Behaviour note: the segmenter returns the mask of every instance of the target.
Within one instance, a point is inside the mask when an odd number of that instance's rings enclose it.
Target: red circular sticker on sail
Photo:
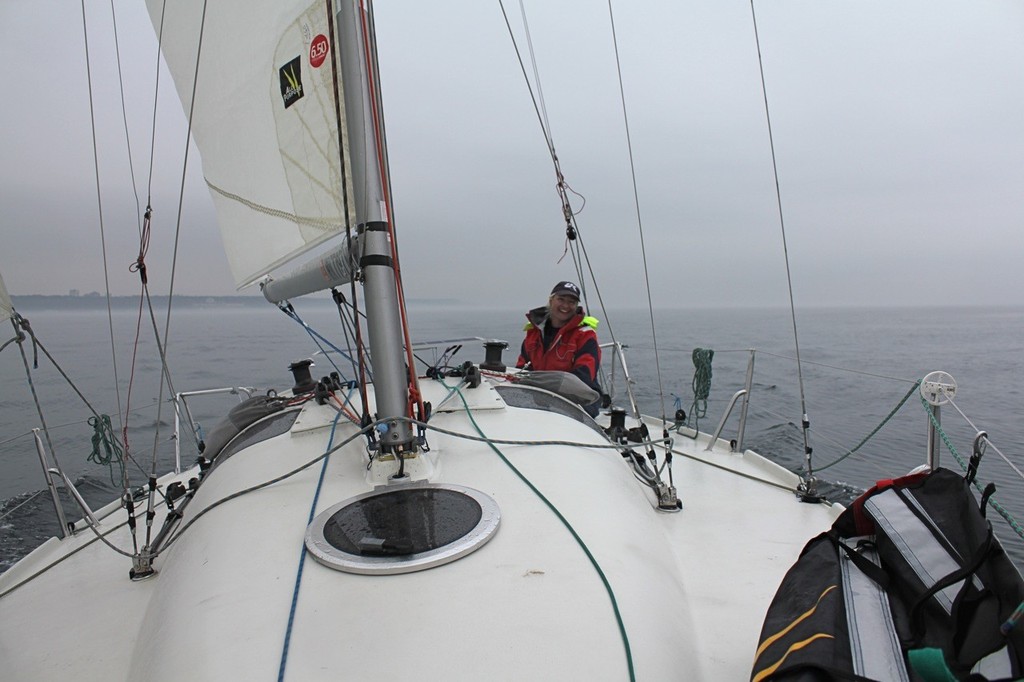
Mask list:
[[[328,41],[327,37],[322,34],[318,34],[313,40],[310,46],[309,59],[312,67],[317,68],[321,66],[325,60],[329,50]]]

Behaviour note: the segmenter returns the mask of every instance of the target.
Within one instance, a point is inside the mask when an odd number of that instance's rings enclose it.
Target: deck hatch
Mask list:
[[[393,574],[417,571],[451,562],[479,548],[493,536],[501,519],[497,503],[484,493],[467,487],[445,484],[414,484],[406,486],[383,488],[342,501],[319,514],[307,528],[306,547],[320,563],[341,571],[366,574]]]
[[[564,397],[540,388],[517,385],[496,385],[495,389],[505,403],[513,407],[538,410],[560,414],[577,421],[604,435],[603,430],[580,406]]]

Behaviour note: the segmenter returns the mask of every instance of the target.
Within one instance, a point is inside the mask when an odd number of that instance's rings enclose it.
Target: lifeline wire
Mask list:
[[[207,513],[227,502],[241,496],[267,487],[297,474],[329,456],[375,428],[378,424],[397,420],[389,419],[371,423],[355,432],[339,444],[329,449],[322,454],[292,470],[274,478],[235,492],[224,497],[212,503],[203,509],[178,530],[160,549],[153,557],[159,556],[176,542],[184,533],[190,527]]]
[[[866,436],[855,446],[833,462],[817,468],[819,472],[837,464],[855,453],[877,433],[883,426],[889,422],[892,418],[903,406],[919,387],[920,383],[918,380],[898,403],[880,423]]]
[[[968,467],[964,460],[942,428],[935,416],[932,407],[923,396],[919,396],[926,413],[931,423],[954,458],[963,470],[967,471]],[[988,504],[994,508],[1020,537],[1024,540],[1024,529],[1014,516],[996,500],[996,495],[991,495],[988,500]],[[984,493],[976,477],[971,483],[978,491]]]
[[[1024,479],[1024,473],[1005,455],[999,449],[985,433],[984,439],[988,445],[990,445],[1000,457],[1023,481]],[[948,402],[961,416],[971,427],[977,433],[983,433],[957,405],[948,395],[946,398]]]
[[[37,497],[43,494],[44,490],[39,490],[31,494],[24,500],[10,509],[9,510],[5,510],[3,514],[0,514],[0,522],[2,522],[16,511],[29,503]]]

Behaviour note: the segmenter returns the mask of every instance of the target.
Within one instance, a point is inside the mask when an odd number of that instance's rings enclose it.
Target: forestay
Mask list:
[[[334,88],[337,53],[325,3],[302,0],[219,0],[213,4],[195,0],[175,2],[174,12],[163,13],[161,0],[147,0],[151,18],[162,41],[162,50],[187,115],[192,112],[192,133],[201,154],[204,176],[213,198],[235,285],[243,287],[321,243],[353,224],[354,212],[343,94]]]

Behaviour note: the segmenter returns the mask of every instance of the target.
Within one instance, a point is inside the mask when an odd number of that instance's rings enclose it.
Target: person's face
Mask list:
[[[554,327],[559,328],[565,325],[575,314],[579,303],[578,299],[573,296],[564,294],[550,296],[549,303],[549,318]]]

